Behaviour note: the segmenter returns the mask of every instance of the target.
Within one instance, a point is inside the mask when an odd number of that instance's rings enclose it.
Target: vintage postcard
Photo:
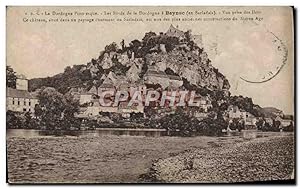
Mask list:
[[[7,41],[6,64],[6,110],[7,182],[13,184],[58,183],[250,183],[295,183],[294,84],[294,7],[216,7],[172,6],[118,6],[112,7],[98,6],[84,7],[60,6],[8,6],[6,10]]]

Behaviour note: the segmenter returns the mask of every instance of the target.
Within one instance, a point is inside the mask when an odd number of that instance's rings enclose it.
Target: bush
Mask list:
[[[275,120],[273,124],[273,125],[268,124],[270,123],[264,123],[266,124],[262,127],[262,131],[269,132],[267,131],[272,132],[279,132],[280,131],[279,127],[280,123],[280,121],[278,126],[278,122],[277,124]]]
[[[205,118],[207,119],[203,119],[200,123],[200,127],[196,127],[198,128],[197,133],[200,135],[214,136],[218,136],[222,134],[222,129],[226,129],[227,128],[227,124],[224,120],[223,118],[219,118],[215,119],[211,118]]]
[[[78,119],[74,117],[74,113],[78,113],[79,107],[79,102],[73,98],[70,94],[63,95],[57,91],[53,88],[48,87],[40,91],[38,95],[39,103],[35,108],[35,116],[37,117],[39,128],[45,128],[50,130],[54,129],[55,130],[64,130],[69,129],[72,127],[79,127],[80,123]]]
[[[292,121],[289,126],[285,127],[283,127],[283,131],[288,132],[293,132],[294,131],[294,127]]]
[[[18,129],[23,127],[23,122],[24,122],[20,116],[21,115],[17,113],[9,110],[9,111],[6,112],[6,125],[7,129]]]
[[[229,123],[229,127],[231,130],[235,130],[237,129],[238,131],[242,131],[240,130],[245,129],[245,123],[243,119],[241,118],[234,118],[230,124]]]
[[[171,114],[164,117],[160,120],[160,124],[162,128],[166,129],[171,135],[188,136],[192,136],[196,134],[196,128],[199,124],[199,121],[195,118],[190,117],[186,114],[182,113],[174,113],[176,114]]]
[[[200,121],[196,118],[188,115],[182,112],[177,112],[174,114],[167,115],[157,121],[155,126],[159,125],[159,128],[163,128],[167,130],[169,135],[178,136],[195,136],[200,135],[217,136],[221,134],[222,133],[222,129],[226,129],[227,125],[223,118],[222,120],[221,118],[216,119],[212,118],[207,118]]]
[[[32,117],[31,113],[27,112],[24,115],[24,113],[9,111],[8,110],[6,115],[7,121],[7,129],[40,129],[39,125],[37,121],[34,117]]]

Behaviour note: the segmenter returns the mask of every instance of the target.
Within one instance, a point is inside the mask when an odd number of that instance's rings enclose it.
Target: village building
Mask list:
[[[267,118],[264,118],[266,123],[267,123],[271,126],[273,126],[273,119],[271,118],[265,117]]]
[[[110,77],[106,77],[102,84],[98,88],[94,85],[88,92],[80,94],[81,105],[86,104],[88,105],[80,108],[80,113],[76,117],[85,118],[90,118],[99,116],[103,113],[120,113],[123,117],[130,116],[130,113],[144,113],[144,106],[138,105],[133,104],[132,106],[128,107],[128,101],[121,102],[116,106],[113,105],[109,106],[104,106],[100,104],[99,98],[103,92],[109,91],[113,91],[113,95],[106,94],[103,100],[105,104],[107,104],[114,101],[115,94],[116,90],[126,91],[130,94],[131,91],[134,92],[137,90],[144,92],[146,94],[147,90],[145,85],[141,84],[128,83],[128,82],[120,77],[116,77],[116,82],[120,83],[115,87]]]
[[[183,40],[185,36],[184,32],[178,29],[178,26],[175,27],[171,24],[169,28],[165,34],[168,36],[175,37],[179,38],[179,40]]]
[[[120,102],[119,103],[117,106],[101,106],[99,99],[92,99],[90,103],[89,103],[87,107],[81,107],[80,110],[80,114],[77,115],[77,117],[86,118],[96,117],[101,115],[101,113],[118,113],[122,115],[124,117],[130,117],[130,113],[144,113],[144,105],[134,104],[132,106],[128,106],[128,101]],[[104,99],[105,104],[106,103],[110,102],[111,99]]]
[[[171,85],[171,86],[178,87],[182,86],[183,85],[183,81],[182,80],[179,76],[173,75],[168,75],[164,72],[163,71],[159,71],[155,68],[156,67],[152,65],[150,66],[149,66],[147,71],[144,76],[144,80],[145,84],[160,84],[162,87],[164,89]]]
[[[212,105],[210,97],[208,96],[195,95],[194,100],[195,102],[199,102],[200,106],[199,104],[199,109],[201,113],[207,113],[209,110],[210,109],[212,108]]]
[[[143,98],[147,93],[147,90],[148,92],[146,85],[142,82],[144,81],[140,80],[133,85],[131,85],[129,90],[130,96],[134,96],[133,95],[136,91],[140,91]]]
[[[139,80],[140,78],[138,74],[140,71],[140,69],[135,65],[137,64],[132,64],[132,65],[127,72],[126,75],[130,83],[131,82],[135,82]]]
[[[230,119],[238,118],[242,118],[245,117],[245,111],[239,109],[238,106],[230,105],[228,108],[228,114]]]
[[[185,32],[181,30],[180,30],[178,26],[175,27],[171,24],[169,28],[166,32],[165,34],[168,36],[175,37],[176,37],[180,40],[179,41],[183,43],[186,42]],[[189,30],[187,31],[190,35],[190,40],[194,41],[201,49],[203,46],[202,39],[202,35],[193,35],[191,34],[192,32],[193,31]]]
[[[142,113],[143,115],[144,111],[144,107],[141,102],[141,104],[133,104],[130,106],[128,106],[129,101],[128,103],[127,101],[125,102],[120,102],[119,106],[118,107],[118,113],[121,113],[123,117],[130,117],[130,113]]]
[[[284,115],[282,116],[277,116],[275,120],[275,121],[279,121],[280,123],[280,127],[282,128],[292,125],[294,125],[293,120],[293,116],[290,116]]]
[[[92,98],[93,98],[93,94],[86,92],[84,92],[80,94],[79,102],[81,106],[82,104],[83,106],[83,104],[91,102]]]
[[[173,75],[167,75],[169,80],[169,85],[177,88],[181,87],[183,84],[183,82],[181,78],[179,77],[181,76]]]
[[[116,90],[115,86],[111,83],[108,83],[104,82],[98,87],[97,91],[97,95],[100,96],[102,92],[108,91],[112,91],[115,92]]]
[[[102,84],[98,87],[97,91],[97,95],[100,96],[102,92],[108,91],[112,91],[114,92],[116,91],[116,87],[114,83],[115,82],[117,82],[117,77],[116,79],[115,73],[114,75],[111,71],[104,80]]]
[[[148,69],[144,76],[144,80],[145,84],[160,84],[162,87],[164,89],[169,86],[169,82],[168,77],[165,72],[161,71],[157,71],[153,65],[150,65],[148,68]]]
[[[116,74],[114,72],[110,71],[107,75],[106,78],[106,82],[112,82],[113,84],[116,83],[117,79]]]
[[[230,120],[236,118],[240,118],[244,120],[246,127],[247,125],[250,126],[254,126],[256,125],[256,121],[257,121],[256,117],[254,116],[250,113],[245,111],[238,108],[238,106],[230,105],[228,108],[228,115]]]
[[[6,109],[11,111],[20,112],[29,112],[33,113],[35,107],[38,103],[38,98],[33,94],[29,92],[28,91],[28,81],[24,75],[18,75],[16,81],[16,89],[10,88],[8,87],[6,90]]]
[[[285,116],[283,112],[283,111],[275,109],[275,110],[272,111],[272,112],[276,117],[280,117],[283,118]]]
[[[98,94],[97,92],[97,88],[94,86],[88,91],[81,91],[79,99],[79,104],[82,105],[88,103],[89,103],[93,100],[91,99],[95,99]]]
[[[92,117],[100,115],[99,114],[100,103],[99,103],[98,99],[92,99],[88,106],[85,109],[84,107],[85,111],[84,114],[88,116],[88,117]]]
[[[246,112],[244,119],[245,123],[245,129],[256,129],[256,124],[257,120],[256,117],[251,114],[252,113]]]
[[[78,88],[72,87],[68,92],[69,94],[73,96],[74,99],[80,101],[80,97],[81,93],[85,92],[86,91],[82,88]]]
[[[80,107],[79,115],[78,113],[76,116],[76,117],[81,118],[93,118],[97,117],[101,115],[101,113],[105,112],[110,113],[114,113],[118,112],[118,107],[114,106],[101,106],[99,100],[100,99],[92,99],[88,104],[86,107]],[[104,100],[107,104],[108,100],[108,99],[104,99]]]

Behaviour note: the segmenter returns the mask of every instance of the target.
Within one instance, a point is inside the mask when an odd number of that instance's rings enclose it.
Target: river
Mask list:
[[[157,137],[168,136],[168,132],[164,129],[139,129],[117,128],[98,128],[95,130],[82,130],[78,131],[62,130],[45,130],[23,129],[7,129],[6,134],[7,138],[16,137],[28,138],[37,137],[46,137],[53,136],[51,137],[73,136],[86,136],[95,137],[111,135],[122,136],[130,136],[153,137]],[[289,135],[293,133],[277,132],[262,132],[254,130],[245,130],[240,132],[229,132],[225,133],[220,137],[238,137],[246,139],[265,137],[272,136],[278,136]]]

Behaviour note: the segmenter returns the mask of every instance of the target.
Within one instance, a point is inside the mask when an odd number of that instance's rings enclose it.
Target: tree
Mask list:
[[[199,122],[196,118],[188,116],[188,115],[182,112],[178,111],[176,113],[164,116],[164,117],[159,120],[159,124],[160,124],[162,128],[163,128],[170,132],[168,133],[171,135],[177,135],[177,134],[181,136],[192,136],[196,134],[196,129],[199,124]]]
[[[177,109],[175,113],[167,115],[154,122],[157,125],[161,128],[163,128],[167,130],[169,134],[169,135],[190,136],[204,135],[213,136],[217,136],[221,134],[222,133],[222,129],[226,129],[227,125],[227,124],[223,118],[221,117],[213,118],[215,117],[208,117],[200,121],[196,118],[185,113],[183,109]]]
[[[293,132],[294,130],[294,126],[292,120],[288,126],[283,128],[283,131],[289,132]]]
[[[165,44],[166,50],[168,52],[172,51],[176,46],[177,45],[179,44],[179,39],[176,37],[172,37],[166,36],[168,37],[164,37],[160,39],[160,42],[164,44]]]
[[[141,48],[142,43],[138,40],[136,39],[132,41],[131,42],[129,45],[129,49],[133,52],[134,52],[135,57],[139,57],[138,53],[139,49],[140,48]]]
[[[66,94],[64,95],[65,103],[65,108],[63,112],[62,127],[63,129],[67,129],[71,126],[75,127],[79,127],[79,120],[74,117],[74,114],[79,112],[79,102],[78,100],[74,100],[73,96],[70,94]]]
[[[150,38],[157,36],[156,35],[156,33],[151,31],[146,33],[145,34],[145,35],[142,40],[143,43],[145,47],[146,46]]]
[[[7,129],[15,129],[22,128],[23,124],[23,121],[18,113],[8,110],[6,113],[6,125]]]
[[[118,49],[118,45],[114,42],[110,44],[106,46],[105,47],[105,52],[109,53],[112,52],[116,52]]]
[[[259,110],[259,106],[254,104],[252,100],[252,98],[246,97],[244,97],[240,95],[241,96],[230,96],[229,99],[229,104],[234,105],[239,107],[239,109],[242,109],[248,112],[257,117],[262,117],[262,113]]]
[[[16,88],[16,82],[17,76],[16,78],[16,73],[11,66],[6,66],[6,85],[7,87]]]
[[[222,133],[222,129],[226,129],[227,128],[227,124],[223,118],[220,118],[214,119],[210,117],[209,117],[200,121],[200,123],[198,127],[197,128],[197,133],[201,135],[216,136],[220,135]]]
[[[72,96],[65,96],[58,92],[53,88],[49,87],[47,87],[40,91],[38,95],[39,103],[35,108],[35,116],[38,118],[40,126],[49,129],[67,129],[75,125],[71,125],[75,123],[76,123],[76,118],[74,117],[74,113],[78,112],[79,108],[79,104],[78,102],[74,100]]]
[[[69,73],[73,71],[72,70],[70,66],[67,66],[64,70],[65,73]]]
[[[256,121],[256,126],[258,130],[262,130],[266,122],[263,118],[259,118],[257,122]]]
[[[24,123],[22,124],[23,126],[23,128],[28,129],[40,129],[38,124],[37,123],[36,119],[34,118],[30,112],[26,112],[24,115]]]

